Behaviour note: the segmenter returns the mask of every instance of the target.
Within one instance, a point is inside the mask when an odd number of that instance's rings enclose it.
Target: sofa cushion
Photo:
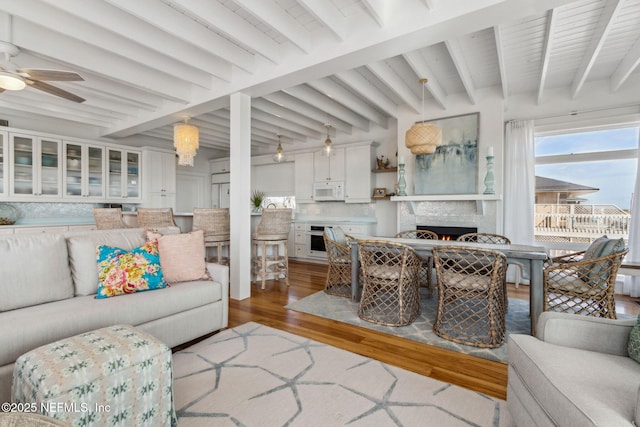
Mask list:
[[[165,280],[169,283],[197,280],[205,280],[209,278],[206,269],[204,246],[204,233],[201,229],[190,233],[164,235],[153,231],[147,231],[147,238],[153,241],[157,241],[158,248],[160,255],[160,263],[164,274]]]
[[[136,326],[181,313],[217,302],[222,299],[222,287],[219,282],[207,281],[196,281],[176,284],[158,291],[129,294],[117,298],[97,299],[92,296],[76,297],[57,302],[0,313],[0,325],[19,325],[19,327],[5,328],[0,336],[0,366],[12,363],[21,355],[41,345],[81,333],[120,323]]]
[[[76,296],[81,295],[92,295],[97,293],[98,285],[98,274],[96,258],[96,248],[100,245],[106,245],[120,248],[128,251],[145,243],[144,229],[119,229],[114,230],[93,231],[89,233],[85,232],[66,233],[69,256],[69,260]]]
[[[631,425],[635,415],[638,387],[640,383],[640,365],[627,357],[577,349],[544,342],[532,336],[511,334],[508,345],[510,366],[525,384],[533,397],[543,408],[556,425],[594,426],[599,425]]]
[[[63,236],[54,234],[39,234],[13,237],[0,240],[0,259],[2,264],[0,282],[0,311],[11,310],[73,297],[74,292],[72,279],[68,261],[67,247]]]
[[[157,241],[151,241],[129,251],[104,245],[97,246],[97,260],[99,279],[99,285],[96,298],[104,298],[150,290],[165,288],[167,284],[164,278],[160,263]]]

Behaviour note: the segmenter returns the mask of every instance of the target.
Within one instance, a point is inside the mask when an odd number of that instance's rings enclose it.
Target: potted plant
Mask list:
[[[256,190],[254,190],[251,197],[251,203],[253,212],[260,212],[266,193],[262,191]]]

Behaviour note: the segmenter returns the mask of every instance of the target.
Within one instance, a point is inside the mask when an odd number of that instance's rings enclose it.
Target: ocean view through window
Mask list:
[[[536,183],[534,225],[535,240],[550,249],[574,250],[584,246],[603,234],[613,238],[623,237],[628,243],[629,227],[631,222],[633,194],[637,171],[640,126],[631,126],[589,131],[543,134],[537,134],[535,140],[536,170]]]

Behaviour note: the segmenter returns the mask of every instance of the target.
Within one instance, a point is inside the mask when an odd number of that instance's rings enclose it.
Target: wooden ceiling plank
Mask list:
[[[259,1],[251,0],[234,0],[234,2],[241,6],[245,10],[283,36],[288,39],[291,43],[299,48],[305,53],[311,52],[311,39],[310,35],[299,23],[276,4],[270,0],[263,0]]]
[[[394,118],[398,118],[397,105],[386,96],[372,84],[363,76],[355,70],[349,70],[335,74],[335,77],[339,79],[353,90],[377,106],[390,116]]]
[[[472,79],[471,74],[459,43],[456,39],[445,40],[445,45],[461,80],[471,103],[474,105],[476,104],[476,90]]]
[[[425,87],[431,94],[441,108],[446,109],[446,95],[441,86],[435,78],[435,74],[423,56],[417,51],[412,51],[402,56],[418,77],[418,80],[422,78],[427,78],[428,80]]]
[[[316,131],[322,128],[323,122],[310,119],[287,108],[281,106],[262,98],[252,99],[252,107],[256,108],[262,111],[293,122],[308,128],[313,131]]]
[[[571,96],[575,99],[582,88],[601,51],[603,46],[617,16],[625,0],[607,0],[600,18],[597,27],[591,36],[591,41],[589,46],[583,57],[584,58],[575,76],[571,89]]]
[[[318,91],[360,115],[376,123],[384,129],[388,128],[387,118],[381,113],[334,81],[328,78],[324,78],[308,82],[307,84]]]
[[[272,123],[280,128],[286,129],[314,138],[320,138],[323,134],[318,130],[310,129],[286,118],[273,115],[252,107],[251,112],[252,118]]]
[[[149,0],[105,0],[114,5],[126,11],[142,20],[215,55],[250,73],[254,70],[255,65],[253,55],[203,26],[175,9],[159,1]]]
[[[537,104],[540,105],[542,101],[543,93],[546,79],[548,75],[550,58],[554,40],[555,38],[556,25],[558,18],[558,13],[557,9],[552,9],[547,14],[547,20],[544,40],[543,57],[538,88],[537,100]]]
[[[640,64],[640,37],[632,47],[611,76],[611,85],[612,91],[616,92],[624,83]]]
[[[500,74],[501,79],[502,95],[504,100],[508,100],[509,95],[508,86],[507,73],[505,59],[505,54],[503,38],[502,32],[499,25],[493,27],[496,49],[498,60],[498,66]]]
[[[325,0],[297,0],[301,5],[320,22],[332,32],[336,36],[339,41],[344,41],[346,36],[347,20],[344,16],[332,3]]]
[[[369,13],[374,19],[378,25],[382,28],[385,26],[386,18],[386,13],[385,8],[387,7],[386,0],[362,0],[363,4]]]
[[[417,113],[421,113],[421,102],[402,79],[386,64],[382,62],[378,62],[367,65],[368,69],[411,108]]]

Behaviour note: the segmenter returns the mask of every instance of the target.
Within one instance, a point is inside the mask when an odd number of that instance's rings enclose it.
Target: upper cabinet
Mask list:
[[[118,149],[107,147],[107,200],[125,200],[128,202],[135,202],[141,200],[140,159],[140,151]]]
[[[10,192],[11,198],[22,199],[53,199],[61,197],[62,165],[62,141],[54,138],[38,137],[24,134],[10,133],[10,151],[12,160],[10,174],[12,182]]]
[[[105,198],[105,147],[88,144],[65,141],[64,146],[64,198],[82,198],[99,199],[101,200]]]
[[[373,166],[373,147],[370,145],[360,145],[358,146],[350,146],[345,149],[345,160],[347,166],[345,172],[345,203],[367,203],[371,201],[372,190],[371,181],[371,169]]]
[[[222,159],[211,160],[210,163],[210,170],[212,174],[229,173],[230,171],[230,159],[228,158],[224,158]]]
[[[9,180],[8,177],[9,173],[8,160],[8,132],[0,132],[0,197],[6,197],[8,194],[8,184]]]
[[[176,160],[175,153],[144,149],[142,155],[142,161],[144,173],[143,205],[146,207],[158,208],[163,207],[170,207],[176,210]]]
[[[314,153],[302,153],[297,155],[296,153],[294,165],[295,187],[295,195],[296,203],[309,203],[313,202],[314,167]]]
[[[316,182],[337,181],[345,181],[345,148],[333,148],[330,155],[327,156],[324,152],[315,152],[313,155],[314,161],[313,165],[314,175],[314,179]]]

